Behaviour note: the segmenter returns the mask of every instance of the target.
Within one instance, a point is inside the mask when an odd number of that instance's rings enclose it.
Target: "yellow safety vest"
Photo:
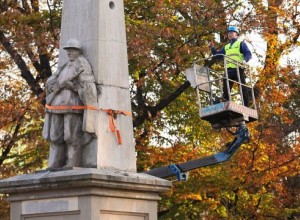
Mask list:
[[[241,62],[244,60],[244,56],[240,51],[240,49],[241,41],[236,40],[231,46],[230,43],[226,44],[224,50],[225,48],[225,54],[235,60]],[[235,68],[238,66],[234,63],[229,61],[233,61],[231,59],[227,59],[226,58],[227,68]]]

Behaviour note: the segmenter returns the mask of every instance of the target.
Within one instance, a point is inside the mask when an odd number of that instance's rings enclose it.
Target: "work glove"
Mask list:
[[[244,66],[248,66],[248,63],[244,60],[243,59],[242,63]]]
[[[213,48],[215,45],[213,41],[209,42],[209,45],[207,45],[211,48]]]

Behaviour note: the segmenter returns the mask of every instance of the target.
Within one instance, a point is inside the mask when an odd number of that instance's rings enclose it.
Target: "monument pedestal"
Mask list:
[[[11,204],[11,220],[97,220],[150,220],[157,219],[157,203],[160,199],[159,194],[170,189],[171,184],[169,181],[161,179],[145,174],[141,174],[115,170],[111,170],[87,168],[74,169],[54,172],[45,171],[34,174],[28,174],[5,179],[0,181],[0,193],[9,194],[9,200]]]

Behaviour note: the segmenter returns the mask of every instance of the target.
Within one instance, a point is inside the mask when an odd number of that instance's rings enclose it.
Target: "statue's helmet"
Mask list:
[[[72,39],[68,40],[66,44],[63,48],[64,49],[74,48],[77,49],[81,50],[82,49],[81,45],[79,41],[75,39]]]

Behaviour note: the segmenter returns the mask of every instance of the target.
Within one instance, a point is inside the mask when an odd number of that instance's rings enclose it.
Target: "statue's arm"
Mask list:
[[[94,107],[97,103],[97,93],[95,81],[95,77],[93,72],[91,66],[85,58],[81,58],[80,67],[78,71],[82,71],[78,78],[78,93],[80,98],[84,105],[94,105]]]
[[[46,93],[49,94],[51,93],[56,89],[57,85],[57,75],[52,74],[54,75],[50,76],[46,82]]]
[[[80,75],[78,78],[78,94],[80,99],[83,103],[84,106],[92,106],[96,107],[97,105],[97,94],[94,75],[90,69],[84,69],[84,70]],[[97,112],[93,110],[90,110],[86,109],[85,111],[84,109],[83,119],[82,130],[91,134],[95,134],[96,132],[96,124],[95,124],[97,116]]]
[[[58,85],[57,80],[60,73],[64,68],[66,65],[65,63],[64,65],[58,68],[56,72],[51,75],[46,82],[46,86],[45,84],[46,90],[46,94],[49,94],[53,92],[58,89]]]
[[[81,77],[83,80],[80,81],[78,87],[78,93],[80,98],[84,104],[85,105],[96,105],[97,101],[97,92],[96,88],[95,79],[93,73],[87,74],[84,73]]]

